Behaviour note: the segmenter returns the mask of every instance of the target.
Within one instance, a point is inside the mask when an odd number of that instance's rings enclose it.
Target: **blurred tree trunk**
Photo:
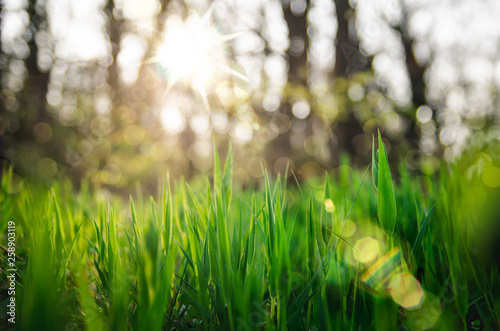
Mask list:
[[[345,50],[350,49],[352,52],[353,48],[355,53],[356,46],[351,45],[349,35],[349,21],[347,17],[348,12],[352,10],[349,4],[348,0],[335,0],[336,12],[338,28],[337,33],[335,44],[336,44],[336,53],[335,66],[334,73],[336,77],[347,77],[348,75],[349,59],[346,55]]]
[[[11,134],[14,141],[10,141],[11,148],[15,145],[22,145],[33,141],[33,135],[32,130],[34,125],[39,121],[51,122],[47,113],[46,100],[46,96],[48,88],[49,72],[42,72],[39,68],[37,63],[38,53],[38,46],[35,38],[37,33],[41,30],[46,17],[44,12],[41,12],[40,7],[36,5],[36,0],[29,0],[27,7],[27,12],[29,16],[30,22],[27,28],[30,38],[27,43],[29,48],[29,55],[24,61],[25,66],[28,74],[22,90],[18,93],[16,97],[19,103],[19,107],[15,113],[16,119],[19,125],[17,130]]]
[[[107,5],[106,3],[105,11],[108,16],[108,35],[110,42],[111,46],[111,50],[112,62],[108,68],[108,83],[112,90],[112,94],[113,102],[119,99],[119,86],[120,88],[119,79],[119,70],[117,62],[117,57],[119,53],[120,49],[120,44],[122,25],[123,20],[117,20],[113,13],[115,6],[114,0],[108,0]]]
[[[354,21],[354,10],[350,5],[348,0],[335,0],[338,28],[335,44],[336,48],[336,54],[335,67],[333,72],[335,80],[340,79],[349,79],[355,73],[371,69],[371,59],[369,59],[359,50],[359,43],[356,37]],[[336,123],[333,124],[332,130],[337,140],[331,144],[332,150],[332,154],[335,160],[339,159],[340,153],[347,152],[354,154],[354,147],[352,144],[352,140],[355,135],[364,133],[361,125],[354,115],[353,110],[354,104],[348,99],[347,95],[341,96],[347,101],[343,103],[345,112]]]
[[[307,15],[311,1],[306,0],[306,8],[302,14],[293,13],[291,9],[291,2],[283,2],[282,8],[284,17],[288,28],[289,34],[288,36],[290,45],[286,52],[286,59],[289,65],[287,77],[287,83],[284,92],[283,106],[279,110],[293,120],[292,108],[295,96],[291,92],[297,87],[305,87],[308,92],[308,82],[309,72],[307,64],[307,54],[309,46],[309,41],[307,31],[308,26],[307,21]],[[270,162],[269,166],[272,170],[272,166],[277,159],[281,157],[293,155],[294,153],[291,149],[290,141],[291,135],[291,129],[278,135],[273,141],[267,153],[267,158]],[[299,161],[301,156],[296,156]]]
[[[406,58],[406,64],[411,84],[412,100],[413,107],[410,113],[404,114],[410,124],[410,129],[405,131],[405,136],[410,143],[414,148],[418,144],[419,136],[417,125],[417,120],[415,114],[417,109],[422,105],[426,104],[425,93],[425,83],[424,81],[425,67],[420,66],[416,61],[413,51],[413,40],[402,35]]]
[[[406,8],[403,8],[403,18],[401,24],[402,25],[396,29],[400,32],[405,52],[405,62],[411,85],[412,103],[411,112],[401,113],[409,123],[410,127],[409,130],[405,130],[405,137],[412,147],[418,147],[419,136],[417,122],[415,114],[418,107],[426,104],[425,89],[425,84],[424,77],[426,68],[418,64],[413,51],[414,39],[409,34],[407,30],[408,20],[408,12]]]
[[[411,84],[412,100],[413,105],[416,107],[426,104],[425,93],[425,84],[424,79],[425,67],[419,65],[416,60],[413,51],[413,39],[403,36],[403,42],[405,51],[406,59],[406,64]]]
[[[4,76],[7,71],[8,56],[3,51],[2,38],[0,38],[0,85],[3,85]],[[6,158],[7,141],[5,132],[2,134],[0,134],[0,164],[2,160]],[[7,111],[3,101],[0,101],[0,113],[3,117],[3,121],[7,122]],[[0,8],[0,17],[3,17],[3,4]],[[0,167],[0,175],[3,169]],[[6,122],[4,125],[7,126]],[[7,131],[6,127],[4,130]]]
[[[289,32],[290,47],[287,49],[286,55],[289,66],[288,75],[288,83],[306,86],[308,77],[307,58],[307,52],[309,45],[307,30],[307,13],[309,6],[309,0],[306,0],[307,6],[305,11],[300,16],[296,16],[290,9],[290,3],[287,4],[283,3],[283,10],[284,16]],[[302,51],[297,51],[300,47],[292,45],[294,44],[301,45],[303,46]]]
[[[13,112],[4,112],[8,121],[17,123],[17,128],[13,132],[2,135],[0,153],[3,157],[16,156],[14,155],[8,155],[9,150],[19,148],[15,146],[28,144],[33,142],[33,126],[37,123],[42,121],[48,123],[54,128],[54,121],[48,113],[46,97],[48,89],[49,77],[49,71],[41,71],[38,65],[38,46],[36,42],[36,35],[40,30],[48,29],[44,5],[38,4],[36,0],[28,1],[26,10],[30,20],[26,33],[30,37],[27,41],[29,52],[28,56],[23,60],[27,71],[27,77],[25,81],[22,90],[16,93],[16,98],[18,103],[17,110]],[[13,58],[11,55],[3,54],[5,66],[2,70],[2,74],[10,75],[8,68],[8,64]],[[56,143],[44,147],[50,149],[50,153],[54,152],[57,148]],[[2,114],[5,110],[2,104]],[[3,11],[3,6],[0,6],[0,10]],[[41,150],[41,154],[45,153]]]
[[[26,142],[36,142],[34,138],[33,129],[34,125],[40,122],[45,122],[49,124],[52,129],[53,137],[50,142],[45,144],[36,146],[42,156],[48,156],[59,164],[64,164],[64,150],[65,140],[57,139],[59,123],[49,112],[47,101],[48,88],[50,77],[50,70],[41,70],[38,64],[39,48],[36,41],[37,34],[44,30],[48,32],[49,28],[45,2],[41,2],[36,0],[29,0],[27,11],[30,18],[30,24],[28,28],[31,37],[28,42],[29,51],[29,55],[25,62],[28,73],[24,88],[21,92],[24,96],[19,100],[20,104],[19,110],[20,114],[20,129],[16,134],[16,142],[22,144]]]
[[[335,45],[336,43],[336,59],[334,73],[336,77],[349,77],[358,72],[369,70],[371,67],[371,59],[368,58],[360,51],[359,44],[356,33],[356,29],[354,19],[354,10],[350,5],[348,0],[335,0],[338,27]]]
[[[49,76],[49,72],[40,70],[37,63],[38,53],[38,47],[35,38],[36,34],[42,29],[42,25],[46,22],[46,18],[45,11],[41,12],[36,0],[30,0],[28,6],[28,13],[30,17],[30,25],[28,28],[31,34],[31,37],[28,43],[30,53],[25,63],[28,73],[28,77],[25,83],[25,91],[29,94],[29,98],[25,98],[23,101],[31,104],[27,107],[34,113],[36,113],[39,121],[47,121],[48,117],[46,103],[46,97],[48,89]]]

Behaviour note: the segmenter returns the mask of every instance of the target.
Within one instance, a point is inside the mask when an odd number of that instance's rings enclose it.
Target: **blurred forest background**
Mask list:
[[[1,30],[0,157],[22,175],[55,179],[69,174],[76,182],[87,179],[97,186],[117,190],[129,188],[137,182],[154,187],[168,170],[173,177],[193,177],[212,168],[213,138],[225,154],[230,141],[235,151],[235,178],[244,185],[263,176],[261,165],[275,173],[283,173],[287,165],[303,180],[339,167],[347,172],[354,165],[367,165],[371,159],[371,137],[379,128],[385,137],[390,159],[404,162],[409,169],[433,174],[442,161],[457,158],[470,144],[479,145],[500,139],[499,89],[500,85],[500,2],[493,0],[251,0],[136,0],[3,0],[1,10]]]

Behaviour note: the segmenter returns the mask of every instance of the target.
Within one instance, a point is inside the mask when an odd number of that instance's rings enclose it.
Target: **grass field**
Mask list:
[[[293,175],[285,179],[265,177],[256,188],[242,188],[232,181],[231,152],[222,165],[216,152],[213,174],[191,182],[165,179],[157,196],[147,197],[139,191],[128,201],[90,189],[83,183],[77,193],[68,181],[53,182],[51,186],[27,180],[19,184],[12,182],[12,168],[2,176],[0,198],[2,259],[1,316],[3,326],[7,326],[8,282],[5,271],[10,268],[7,251],[9,221],[15,223],[16,327],[20,330],[184,330],[188,329],[217,330],[291,329],[304,330],[395,330],[401,327],[411,330],[439,329],[498,330],[500,326],[499,224],[498,191],[492,157],[484,152],[451,165],[446,165],[433,175],[411,175],[404,165],[399,166],[398,176],[391,175],[384,148],[373,154],[372,166],[357,170],[345,166],[339,171],[298,185]]]

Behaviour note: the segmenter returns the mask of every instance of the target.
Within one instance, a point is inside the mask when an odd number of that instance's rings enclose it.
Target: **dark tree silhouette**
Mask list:
[[[289,93],[295,86],[308,87],[308,82],[309,72],[307,62],[307,54],[309,46],[309,38],[307,32],[308,25],[307,18],[310,2],[307,0],[305,9],[303,13],[293,13],[291,9],[291,3],[283,2],[282,9],[289,33],[288,37],[290,42],[290,46],[286,53],[286,59],[289,65],[287,79],[287,84],[285,88],[285,94],[282,106],[280,108],[280,112],[287,115],[289,118],[293,118],[292,109],[294,100],[294,96]],[[267,158],[272,165],[279,157],[293,155],[291,148],[290,141],[291,132],[289,130],[277,136],[272,142],[267,152]],[[293,44],[298,42],[299,46]],[[299,158],[301,156],[295,155]]]
[[[2,140],[2,154],[8,154],[7,149],[15,145],[24,145],[33,141],[33,137],[32,130],[35,123],[42,121],[53,125],[53,121],[47,110],[47,106],[46,97],[48,89],[49,77],[49,71],[42,71],[38,65],[38,47],[35,37],[38,32],[47,28],[45,8],[39,4],[34,0],[29,0],[27,10],[30,20],[27,33],[31,36],[27,42],[29,50],[29,55],[24,61],[28,74],[23,88],[16,96],[18,102],[18,106],[11,120],[17,121],[18,127],[10,133],[10,137],[6,137],[8,141],[5,145]],[[58,148],[56,142],[50,146],[44,146],[49,150],[44,153],[52,153]],[[14,159],[9,161],[16,161]]]
[[[108,68],[108,83],[112,89],[113,96],[118,99],[119,87],[119,70],[118,65],[116,60],[120,50],[120,42],[123,20],[115,18],[114,11],[115,7],[114,0],[108,0],[107,5],[106,3],[105,11],[108,17],[108,22],[107,29],[108,35],[111,45],[111,50],[112,62]]]
[[[334,85],[336,79],[350,79],[354,73],[370,69],[371,65],[371,59],[367,58],[360,50],[358,41],[356,35],[354,20],[354,10],[350,5],[348,0],[335,0],[338,28],[335,44],[336,48],[336,59],[334,73]],[[338,122],[334,123],[332,129],[336,137],[335,141],[332,142],[332,152],[337,160],[339,156],[339,151],[350,151],[352,154],[355,149],[352,145],[352,138],[356,135],[364,132],[359,122],[355,117],[353,111],[353,103],[344,96],[346,99],[345,106],[346,108],[342,118]]]
[[[413,51],[414,39],[409,34],[407,28],[409,16],[407,9],[403,5],[403,18],[400,26],[394,27],[400,33],[405,52],[405,61],[407,70],[411,85],[412,101],[412,108],[408,112],[400,112],[410,126],[409,130],[405,130],[405,140],[412,145],[413,149],[418,146],[419,134],[418,135],[417,122],[415,116],[415,110],[420,106],[426,104],[425,87],[424,77],[426,68],[418,64]]]
[[[283,10],[284,16],[289,32],[289,38],[291,46],[289,48],[286,53],[287,60],[289,65],[288,76],[288,82],[292,84],[299,84],[305,86],[307,85],[308,74],[307,65],[307,52],[309,45],[309,41],[307,31],[308,26],[307,21],[307,13],[309,6],[309,1],[306,1],[307,5],[306,10],[301,15],[297,15],[292,12],[289,4],[283,4]],[[302,51],[294,50],[293,42],[298,43],[302,43]]]

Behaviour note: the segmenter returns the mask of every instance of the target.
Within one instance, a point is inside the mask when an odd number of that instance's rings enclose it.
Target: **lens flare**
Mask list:
[[[373,261],[380,256],[381,250],[379,244],[377,240],[371,237],[367,236],[357,241],[355,245],[354,256],[355,259],[362,263],[367,264]]]
[[[362,276],[361,279],[362,283],[370,290],[380,294],[387,293],[392,277],[396,274],[400,274],[402,271],[401,254],[399,248],[396,247],[390,251],[369,268]]]
[[[223,40],[217,31],[208,19],[199,16],[195,13],[191,13],[184,22],[179,16],[172,16],[167,19],[163,43],[158,47],[156,58],[157,62],[164,67],[169,79],[174,82],[181,80],[189,82],[193,88],[199,92],[215,78],[220,69],[227,66]]]
[[[406,272],[407,273],[397,274],[392,277],[389,287],[389,291],[393,300],[402,307],[408,310],[420,308],[424,299],[424,292],[419,281],[411,274]]]
[[[229,66],[226,48],[226,42],[239,36],[240,34],[221,35],[214,25],[211,19],[211,8],[203,17],[193,11],[184,19],[176,15],[172,15],[167,18],[161,42],[157,48],[156,53],[149,62],[157,64],[168,83],[167,91],[175,84],[183,84],[187,85],[200,94],[206,107],[208,108],[208,91],[219,82],[227,79],[232,75],[245,79],[240,73],[234,70]]]

